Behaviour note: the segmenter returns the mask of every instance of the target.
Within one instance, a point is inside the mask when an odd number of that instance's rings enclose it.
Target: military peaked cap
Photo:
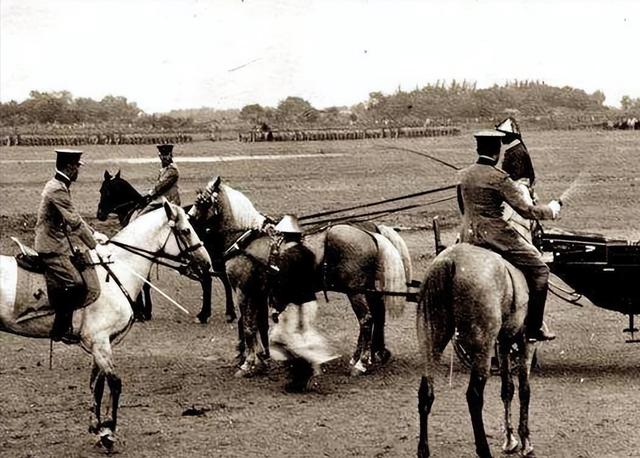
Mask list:
[[[72,164],[77,163],[81,165],[85,165],[80,159],[84,151],[76,150],[61,149],[59,150],[55,150],[57,157],[56,161],[59,163]]]
[[[172,144],[160,144],[162,145],[157,145],[157,150],[158,148],[159,153],[164,155],[172,153],[174,145]]]

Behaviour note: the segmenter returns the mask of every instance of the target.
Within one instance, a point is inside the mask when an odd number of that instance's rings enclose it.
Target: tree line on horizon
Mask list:
[[[90,125],[127,125],[132,128],[146,130],[179,130],[192,131],[202,127],[239,126],[251,127],[265,125],[278,127],[303,126],[332,126],[384,124],[399,125],[421,125],[430,120],[496,119],[512,112],[523,117],[540,117],[576,115],[597,115],[609,117],[640,114],[640,99],[624,95],[621,100],[621,110],[604,105],[605,95],[600,91],[589,94],[583,90],[567,86],[558,87],[537,81],[515,81],[478,90],[475,82],[440,81],[409,91],[398,90],[391,95],[373,91],[367,100],[350,107],[330,107],[320,110],[301,97],[289,96],[273,107],[250,104],[238,109],[219,110],[205,107],[196,109],[175,110],[162,114],[148,114],[125,97],[108,95],[98,101],[83,97],[74,97],[69,91],[49,92],[32,91],[27,99],[19,103],[15,101],[0,103],[0,127],[16,127],[26,125],[56,125],[67,126]]]

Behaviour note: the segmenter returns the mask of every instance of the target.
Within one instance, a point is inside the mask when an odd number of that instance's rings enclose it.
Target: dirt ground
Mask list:
[[[319,328],[342,357],[327,364],[312,393],[290,394],[284,391],[285,373],[274,363],[267,375],[248,379],[234,379],[235,324],[224,324],[220,284],[215,284],[214,315],[208,325],[198,325],[155,293],[154,321],[135,325],[114,353],[123,385],[116,454],[129,457],[186,456],[256,457],[271,456],[365,456],[386,457],[415,456],[418,430],[417,395],[421,366],[415,335],[415,304],[408,303],[403,317],[387,322],[387,344],[394,358],[374,374],[356,378],[348,376],[348,360],[357,336],[357,322],[344,296],[330,293],[328,304],[320,296]],[[188,203],[211,176],[218,175],[250,196],[261,211],[277,216],[286,212],[307,213],[406,194],[450,183],[456,175],[413,154],[383,149],[390,144],[427,152],[462,166],[473,159],[472,139],[464,137],[394,141],[317,142],[270,145],[242,145],[234,143],[179,145],[176,155],[239,158],[210,164],[179,163],[184,203]],[[547,321],[559,337],[539,349],[541,367],[532,378],[531,431],[537,457],[640,457],[639,411],[640,399],[640,345],[624,344],[625,317],[585,302],[582,308],[549,296]],[[76,347],[54,344],[53,369],[49,369],[49,342],[4,334],[0,334],[0,457],[99,456],[106,454],[93,446],[95,438],[86,431],[91,420],[89,382],[90,358]],[[559,195],[579,175],[585,184],[567,203],[557,227],[603,233],[633,240],[640,239],[640,210],[638,190],[640,139],[637,133],[540,132],[527,137],[540,179],[538,191],[544,200]],[[23,161],[50,158],[47,148],[1,148],[0,153],[0,247],[3,253],[15,253],[9,235],[31,241],[35,209],[41,189],[54,164]],[[431,449],[434,456],[474,457],[473,437],[465,397],[468,374],[448,348],[445,352],[430,424]],[[144,189],[156,172],[157,165],[118,162],[127,157],[154,156],[153,147],[93,147],[87,155],[88,163],[72,192],[87,220],[113,235],[116,223],[96,223],[94,218],[102,172],[119,169],[139,189]],[[410,214],[387,217],[383,222],[399,226],[412,254],[415,279],[420,279],[433,255],[433,238],[429,228],[432,215],[440,214],[445,226],[444,241],[450,244],[454,237],[455,205],[448,201]],[[498,377],[492,377],[486,387],[484,416],[493,454],[500,456],[502,409]],[[195,315],[202,301],[196,284],[161,269],[157,283]],[[240,155],[257,156],[279,154],[285,159],[245,160]],[[201,416],[182,416],[191,406],[203,412]],[[285,158],[298,153],[318,154],[312,158]]]

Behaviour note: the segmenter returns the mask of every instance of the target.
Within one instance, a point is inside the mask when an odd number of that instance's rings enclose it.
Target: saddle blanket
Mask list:
[[[0,255],[0,308],[6,311],[13,310],[12,317],[16,323],[36,318],[41,316],[53,314],[55,310],[49,303],[45,278],[43,274],[29,271],[24,269],[18,265],[15,257]],[[94,266],[89,266],[81,272],[87,288],[87,295],[82,307],[86,307],[95,301],[100,296],[100,283]]]

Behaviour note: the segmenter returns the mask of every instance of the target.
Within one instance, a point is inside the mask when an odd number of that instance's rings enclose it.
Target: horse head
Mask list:
[[[141,201],[141,195],[133,187],[133,186],[120,176],[120,170],[113,176],[105,169],[104,176],[104,180],[100,189],[100,199],[97,211],[97,218],[101,221],[105,221],[109,214],[116,214],[120,216],[127,213]]]
[[[221,179],[219,176],[215,176],[207,185],[204,189],[199,191],[196,197],[194,204],[189,211],[188,216],[194,221],[201,223],[210,222],[214,216],[219,215],[219,196]]]
[[[202,280],[211,273],[211,260],[203,244],[189,221],[189,217],[181,207],[172,204],[163,199],[163,206],[173,238],[170,235],[163,247],[163,249],[167,255],[174,257],[184,263],[184,267],[181,270],[183,274],[191,278]]]

